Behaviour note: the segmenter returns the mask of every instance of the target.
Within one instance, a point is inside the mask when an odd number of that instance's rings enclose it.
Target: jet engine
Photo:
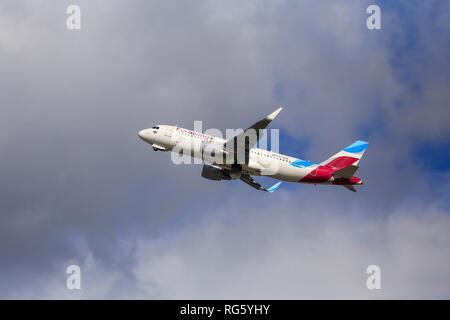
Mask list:
[[[239,179],[241,175],[242,171],[242,166],[238,164],[233,164],[230,169],[229,172],[230,177],[233,179]]]
[[[203,177],[210,180],[231,180],[231,177],[225,172],[222,169],[208,165],[204,165],[202,171],[202,177]]]

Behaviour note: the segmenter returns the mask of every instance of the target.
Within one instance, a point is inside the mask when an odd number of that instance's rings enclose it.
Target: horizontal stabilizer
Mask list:
[[[334,172],[333,171],[333,176],[339,178],[348,178],[348,179],[352,177],[359,167],[359,166],[354,165],[350,165]]]
[[[343,185],[344,187],[353,192],[357,192],[357,190],[351,185]]]

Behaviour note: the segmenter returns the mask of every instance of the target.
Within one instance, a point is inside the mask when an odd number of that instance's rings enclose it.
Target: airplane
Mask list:
[[[263,136],[265,128],[273,121],[283,108],[281,107],[230,140],[226,140],[176,126],[166,125],[158,125],[139,131],[138,136],[147,143],[152,144],[154,151],[170,151],[200,159],[204,162],[201,176],[205,178],[218,181],[239,179],[254,188],[271,193],[279,187],[282,181],[304,183],[319,185],[340,185],[355,193],[355,185],[363,185],[362,179],[354,176],[358,168],[358,164],[369,144],[368,142],[358,140],[324,161],[320,162],[313,162],[277,153],[263,149],[253,147],[258,140]],[[269,188],[264,187],[251,177],[253,176],[267,176],[281,181]]]

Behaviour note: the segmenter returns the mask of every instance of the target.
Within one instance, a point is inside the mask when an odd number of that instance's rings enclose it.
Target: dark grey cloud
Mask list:
[[[291,297],[335,297],[448,297],[448,289],[436,280],[449,278],[444,268],[448,249],[448,202],[444,197],[449,187],[449,173],[440,173],[440,191],[428,189],[435,176],[417,165],[410,156],[415,141],[448,141],[448,31],[448,4],[440,2],[406,6],[409,25],[404,24],[395,7],[383,9],[383,30],[370,32],[365,26],[367,3],[325,2],[207,1],[191,3],[175,1],[78,1],[82,11],[82,31],[68,31],[65,27],[67,1],[5,1],[0,4],[0,94],[1,98],[0,137],[0,204],[0,296],[22,298],[83,298],[231,297],[237,285],[241,297],[273,297]],[[274,125],[283,127],[280,133],[311,142],[301,155],[318,161],[364,134],[372,143],[358,171],[368,182],[357,195],[338,189],[303,186],[278,192],[270,198],[236,182],[217,184],[200,178],[200,166],[174,166],[167,154],[155,153],[137,137],[137,131],[157,123],[170,123],[192,128],[194,120],[203,120],[203,128],[245,127],[281,104],[286,107]],[[379,296],[366,292],[360,269],[375,260],[386,267],[387,286]],[[73,262],[82,265],[84,286],[81,292],[66,291],[64,269]],[[410,36],[416,40],[415,47],[407,47]],[[287,274],[295,279],[295,287],[289,283]]]
[[[140,287],[145,288],[150,296],[162,296],[166,298],[286,298],[431,298],[448,297],[450,292],[447,284],[441,281],[449,276],[447,268],[450,239],[447,231],[450,225],[449,215],[434,208],[403,208],[392,213],[388,220],[365,214],[364,210],[353,208],[341,209],[334,206],[337,202],[319,205],[300,205],[294,200],[296,193],[289,192],[282,210],[277,202],[265,204],[267,210],[254,211],[251,204],[237,206],[230,202],[223,210],[204,219],[200,225],[190,225],[180,232],[168,234],[162,240],[142,242],[138,249],[139,262],[136,271]],[[370,291],[365,287],[366,267],[372,264],[378,264],[382,270],[382,291]],[[246,207],[250,213],[243,217],[239,211]],[[315,195],[312,200],[320,200],[320,195]],[[155,292],[155,283],[159,291]]]

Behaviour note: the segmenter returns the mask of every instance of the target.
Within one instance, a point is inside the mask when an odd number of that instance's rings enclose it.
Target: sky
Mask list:
[[[261,299],[450,299],[450,125],[450,61],[450,3],[446,1],[321,1],[255,0],[205,1],[33,0],[8,0],[0,2],[0,299]],[[259,192],[238,181],[211,181],[201,178],[201,165],[173,165],[169,153],[155,152],[136,135],[139,130],[158,124],[170,124],[193,129],[195,120],[203,120],[203,128],[246,128],[280,106],[285,107],[270,127],[280,130],[280,153],[319,162],[359,139],[371,142],[356,174],[365,181],[355,194],[344,188],[283,183],[274,194]],[[66,29],[66,7],[76,3],[81,9],[81,30]],[[81,266],[81,290],[66,289],[66,268],[73,264]],[[368,30],[366,8],[373,3],[381,7],[381,30]],[[368,290],[366,267],[375,264],[381,268],[381,290]],[[267,187],[275,182],[268,178],[256,178]]]

